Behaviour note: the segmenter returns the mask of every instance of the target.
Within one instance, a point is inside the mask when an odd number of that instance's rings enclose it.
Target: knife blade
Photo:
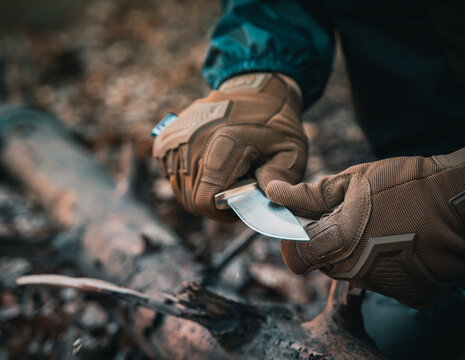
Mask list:
[[[243,222],[254,230],[269,237],[288,240],[307,241],[310,239],[300,222],[286,207],[280,206],[270,201],[259,188],[256,181],[249,181],[245,183],[238,183],[237,186],[215,195],[215,204],[218,209],[224,209],[231,208],[239,217]]]

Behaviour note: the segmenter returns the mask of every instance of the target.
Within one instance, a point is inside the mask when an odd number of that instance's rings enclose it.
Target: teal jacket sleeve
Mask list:
[[[215,89],[219,87],[222,82],[230,77],[241,73],[263,71],[280,72],[288,75],[297,81],[302,89],[304,106],[308,106],[320,96],[327,82],[332,65],[334,50],[334,31],[331,23],[316,1],[270,0],[222,0],[222,15],[212,35],[203,68],[204,77],[211,87]]]

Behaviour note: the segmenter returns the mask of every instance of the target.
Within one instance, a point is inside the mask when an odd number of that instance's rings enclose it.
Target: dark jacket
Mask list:
[[[213,88],[217,88],[225,79],[243,72],[260,71],[282,72],[294,78],[301,86],[306,108],[316,101],[323,91],[331,71],[336,31],[340,37],[352,86],[352,92],[358,119],[378,156],[383,157],[402,155],[427,155],[447,153],[465,146],[465,15],[463,1],[455,0],[390,0],[312,0],[232,0],[222,2],[223,14],[213,33],[203,69],[205,78]]]

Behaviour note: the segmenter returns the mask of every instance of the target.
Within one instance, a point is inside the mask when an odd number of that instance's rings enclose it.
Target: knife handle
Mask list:
[[[215,205],[218,210],[225,210],[230,208],[228,203],[228,199],[234,196],[236,196],[249,191],[257,189],[258,185],[256,181],[252,179],[243,180],[238,182],[232,187],[226,190],[215,195]]]

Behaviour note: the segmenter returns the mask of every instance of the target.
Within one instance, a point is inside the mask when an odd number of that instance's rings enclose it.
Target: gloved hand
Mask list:
[[[197,100],[180,114],[178,120],[166,127],[154,141],[153,154],[161,171],[169,179],[176,197],[192,213],[225,222],[235,220],[236,216],[229,210],[216,210],[213,195],[231,186],[251,169],[263,165],[255,172],[255,176],[262,189],[273,179],[278,179],[292,183],[299,181],[304,174],[307,158],[307,142],[300,119],[301,103],[299,88],[291,79],[281,74],[263,73],[252,73],[235,77],[225,81],[217,91],[213,91],[205,98]]]
[[[322,178],[317,185],[302,183],[294,186],[282,181],[272,181],[267,185],[266,194],[273,202],[287,207],[297,215],[316,220],[305,227],[311,239],[309,242],[281,241],[281,251],[286,265],[294,272],[299,274],[315,269],[320,269],[333,278],[350,280],[354,285],[392,297],[409,306],[419,308],[430,305],[455,285],[457,279],[465,275],[465,148],[451,154],[431,157],[398,157],[354,166],[336,175]]]

